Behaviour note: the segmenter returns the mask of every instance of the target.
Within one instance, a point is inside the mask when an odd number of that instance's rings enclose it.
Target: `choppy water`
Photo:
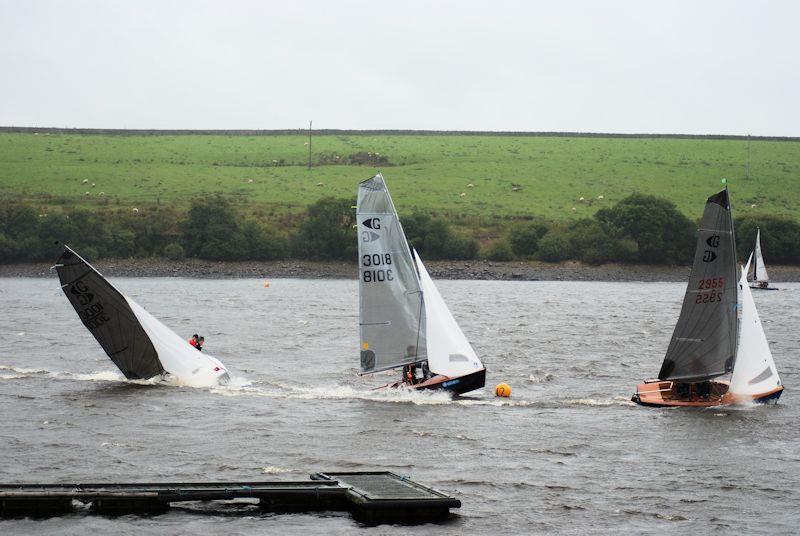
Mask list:
[[[786,391],[778,405],[704,410],[640,408],[627,402],[636,382],[657,373],[680,306],[684,284],[440,281],[440,290],[488,368],[486,391],[455,402],[443,394],[368,391],[394,375],[357,376],[357,294],[355,280],[274,280],[268,289],[258,280],[116,279],[115,284],[180,334],[204,333],[207,349],[231,369],[233,385],[212,390],[126,382],[81,324],[53,279],[0,279],[0,460],[0,482],[304,479],[313,471],[389,469],[458,496],[464,504],[453,521],[434,527],[440,534],[591,533],[793,533],[800,522],[800,452],[798,340],[800,284],[785,284],[788,290],[755,295]],[[161,516],[109,518],[76,515],[52,520],[0,520],[0,533],[46,534],[127,533],[225,533],[342,534],[364,529],[382,534],[428,533],[431,526],[362,528],[346,514],[310,515],[198,515],[176,510]],[[491,387],[502,380],[513,386],[512,400],[492,398]]]

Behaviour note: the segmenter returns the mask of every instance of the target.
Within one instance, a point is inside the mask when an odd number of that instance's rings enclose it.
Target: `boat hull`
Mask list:
[[[755,290],[759,290],[776,291],[781,289],[774,287],[763,287],[751,285],[749,285],[750,288]]]
[[[651,407],[716,407],[736,404],[759,403],[766,403],[778,400],[784,390],[782,386],[767,392],[750,395],[737,394],[729,391],[729,381],[712,381],[708,394],[703,396],[698,395],[694,392],[687,394],[678,394],[675,383],[670,381],[650,381],[637,385],[637,392],[632,396],[631,400],[639,405]]]
[[[450,377],[439,375],[435,376],[424,382],[413,385],[409,385],[403,382],[397,382],[386,387],[395,388],[404,388],[418,390],[444,390],[459,395],[485,387],[485,379],[486,369],[480,370],[463,376],[455,377]]]

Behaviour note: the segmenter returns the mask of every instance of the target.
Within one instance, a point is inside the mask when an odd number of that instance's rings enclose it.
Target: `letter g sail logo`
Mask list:
[[[380,218],[367,218],[361,223],[365,226],[371,229],[377,230],[381,229],[380,222]]]

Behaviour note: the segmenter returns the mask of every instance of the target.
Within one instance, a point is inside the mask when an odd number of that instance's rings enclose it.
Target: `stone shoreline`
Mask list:
[[[491,261],[428,261],[426,265],[434,279],[549,281],[603,281],[682,282],[687,280],[690,266],[663,266],[608,264],[592,266],[576,262],[554,264],[532,261],[495,262]],[[95,263],[96,268],[105,275],[112,277],[179,277],[209,279],[261,278],[356,279],[356,263],[338,261],[318,262],[293,260],[258,262],[212,262],[193,259],[180,261],[172,261],[164,259],[125,259],[121,260],[102,260]],[[48,263],[20,263],[16,264],[0,264],[0,277],[55,277]],[[775,281],[800,282],[800,266],[769,266],[770,274]]]

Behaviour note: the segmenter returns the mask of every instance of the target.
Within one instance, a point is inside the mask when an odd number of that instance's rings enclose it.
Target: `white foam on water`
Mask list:
[[[567,405],[598,406],[612,406],[616,405],[627,406],[635,406],[635,404],[626,397],[617,396],[611,399],[597,399],[587,398],[566,400]]]
[[[290,470],[288,469],[278,467],[274,466],[267,466],[262,469],[262,474],[278,474],[290,472]]]

